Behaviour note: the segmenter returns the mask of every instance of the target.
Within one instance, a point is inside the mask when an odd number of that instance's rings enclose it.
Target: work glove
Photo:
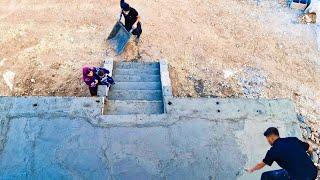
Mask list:
[[[137,28],[137,23],[133,24],[132,28],[133,30]]]

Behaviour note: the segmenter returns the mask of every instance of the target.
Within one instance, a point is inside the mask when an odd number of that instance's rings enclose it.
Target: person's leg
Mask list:
[[[261,176],[261,180],[290,180],[289,176],[286,170],[282,169],[278,170],[264,172]]]
[[[137,30],[136,35],[137,35],[137,39],[139,39],[142,33],[142,27],[140,22],[138,22],[136,30]]]
[[[90,92],[91,96],[97,96],[98,87],[97,86],[95,87],[89,87]]]
[[[137,45],[138,44],[140,39],[141,33],[142,35],[142,30],[141,25],[142,24],[138,23],[137,28],[132,31],[132,34],[136,36],[136,37],[135,41]]]

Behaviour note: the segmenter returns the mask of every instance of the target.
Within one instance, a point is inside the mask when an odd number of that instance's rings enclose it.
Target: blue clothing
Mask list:
[[[281,169],[279,170],[270,171],[264,172],[261,176],[261,180],[290,180],[290,178],[287,171],[283,169]]]
[[[290,137],[286,138],[280,138],[275,141],[263,160],[264,163],[271,166],[274,161],[276,161],[278,165],[287,171],[289,175],[291,180],[308,180],[315,179],[317,175],[317,169],[310,158],[306,152],[309,148],[309,144],[301,141],[295,137]]]
[[[97,71],[95,71],[98,76],[99,76],[98,72],[100,71],[104,71],[102,72],[107,75],[108,74],[111,72],[105,68],[101,67],[96,67],[95,70]]]
[[[102,85],[108,85],[108,86],[112,84],[115,84],[113,78],[107,75],[111,72],[105,68],[101,67],[96,67],[96,75],[98,75],[99,77],[99,84]],[[100,75],[99,75],[99,71],[100,71],[104,72]]]

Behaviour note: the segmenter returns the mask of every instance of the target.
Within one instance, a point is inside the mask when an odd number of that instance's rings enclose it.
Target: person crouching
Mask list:
[[[109,87],[114,84],[115,84],[115,83],[112,77],[108,75],[110,74],[109,70],[100,67],[95,69],[97,70],[96,72],[99,77],[100,84],[99,82],[99,84],[103,85],[107,85],[107,87]]]

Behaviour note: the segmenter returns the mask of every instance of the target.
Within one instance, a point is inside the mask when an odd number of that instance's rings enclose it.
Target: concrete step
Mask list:
[[[161,83],[159,82],[117,82],[116,84],[112,86],[112,90],[161,90]]]
[[[117,82],[160,82],[161,80],[160,75],[153,75],[145,74],[142,74],[138,75],[114,75],[113,77],[116,83]]]
[[[164,112],[163,101],[138,101],[134,100],[126,101],[112,100],[107,101],[106,110],[103,112],[107,115],[118,115],[137,114],[163,114]]]
[[[146,75],[144,74],[153,75],[160,75],[160,69],[156,68],[148,69],[122,69],[116,68],[113,73],[113,74],[122,75],[142,75],[140,74]]]
[[[157,62],[144,63],[128,62],[120,62],[115,64],[115,68],[126,69],[145,69],[160,68],[160,64]]]
[[[112,90],[109,92],[108,99],[111,100],[146,100],[151,101],[158,100],[162,100],[162,91],[160,90]]]

